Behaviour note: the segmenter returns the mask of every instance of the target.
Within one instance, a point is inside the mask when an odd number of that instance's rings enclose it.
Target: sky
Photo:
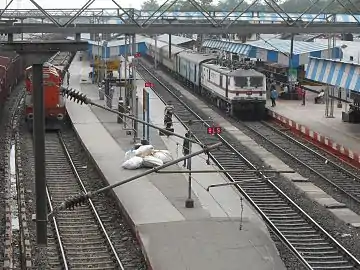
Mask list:
[[[80,9],[87,1],[85,0],[35,0],[41,7],[46,8],[56,9],[67,8],[75,8]],[[30,0],[14,0],[8,8],[17,9],[19,8],[26,9],[36,8],[31,2]],[[144,1],[145,0],[116,0],[123,8],[130,7],[139,9]],[[89,7],[98,8],[118,8],[111,0],[97,0]],[[3,9],[10,0],[0,0],[0,9]],[[161,0],[158,2],[165,2],[165,0]]]

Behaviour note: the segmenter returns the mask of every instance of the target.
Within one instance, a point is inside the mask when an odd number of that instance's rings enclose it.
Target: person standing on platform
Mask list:
[[[302,106],[306,106],[305,105],[306,92],[304,88],[302,86],[301,90],[302,102]]]
[[[189,140],[184,139],[183,143],[183,147],[182,152],[184,156],[188,155],[190,152],[190,144]],[[190,136],[190,132],[188,131],[185,135],[186,138],[189,138]],[[187,161],[185,158],[183,165],[183,167],[186,167],[187,163]]]
[[[70,82],[70,74],[71,73],[67,72],[67,86],[69,86]]]
[[[271,107],[275,107],[276,105],[276,100],[278,96],[278,94],[274,86],[271,90],[270,96],[272,104]]]

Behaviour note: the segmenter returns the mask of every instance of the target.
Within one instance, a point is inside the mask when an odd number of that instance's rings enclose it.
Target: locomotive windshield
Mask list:
[[[263,77],[259,76],[255,77],[250,77],[250,86],[253,87],[262,87],[263,85]]]
[[[248,77],[234,77],[235,82],[235,86],[237,87],[241,87],[241,88],[249,86],[248,85]]]
[[[263,77],[259,76],[248,76],[246,77],[234,77],[236,87],[244,88],[251,87],[262,87],[263,85]]]

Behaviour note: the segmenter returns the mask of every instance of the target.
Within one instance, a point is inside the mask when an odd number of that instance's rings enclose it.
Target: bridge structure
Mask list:
[[[308,13],[312,6],[300,13],[288,13],[279,6],[276,0],[266,0],[269,12],[252,11],[258,0],[249,3],[247,8],[240,11],[239,8],[243,1],[240,1],[231,11],[207,11],[194,0],[189,0],[195,9],[189,12],[168,11],[179,0],[166,0],[158,10],[147,11],[125,8],[119,5],[118,0],[112,0],[115,6],[114,8],[89,8],[96,0],[89,0],[79,9],[44,9],[34,0],[29,0],[37,9],[9,9],[14,0],[10,0],[6,7],[0,11],[0,34],[8,35],[8,42],[14,43],[13,34],[19,34],[50,33],[68,35],[75,35],[75,39],[79,39],[82,33],[99,34],[125,34],[129,35],[142,34],[215,34],[232,34],[245,35],[253,33],[273,34],[284,33],[292,34],[305,33],[360,33],[360,11],[355,6],[350,9],[344,3],[339,0],[332,0],[323,8],[321,13],[315,14]],[[344,7],[344,14],[334,14],[326,11],[330,5],[336,1]],[[315,1],[312,5],[317,5],[319,1]],[[33,21],[28,22],[29,18]]]
[[[76,18],[75,22],[86,22],[90,23],[96,20],[106,22],[111,22],[121,24],[131,18],[119,8],[88,8],[78,15],[78,9],[43,9],[43,11],[36,9],[8,9],[0,11],[1,18],[6,19],[14,19],[22,21],[33,19],[41,19],[45,22],[51,22],[48,17],[59,20]],[[262,22],[281,22],[288,17],[294,20],[299,18],[303,21],[308,22],[314,21],[315,22],[344,22],[348,23],[360,21],[360,14],[356,14],[314,13],[285,13],[250,11],[246,12],[232,11],[209,11],[210,16],[220,21],[224,19],[229,21],[234,20],[243,21],[247,21],[255,23]],[[127,8],[123,8],[129,14],[133,13],[137,21],[146,21],[153,13],[155,17],[159,15],[165,18],[176,18],[177,20],[194,21],[202,21],[206,20],[206,16],[202,13],[198,11],[187,12],[177,11],[169,11],[163,13],[159,11],[146,11]]]

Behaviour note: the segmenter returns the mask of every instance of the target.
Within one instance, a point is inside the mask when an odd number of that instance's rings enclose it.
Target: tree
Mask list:
[[[212,4],[213,0],[200,0],[200,3],[199,3],[201,6],[202,7],[208,11],[211,9],[212,9]]]
[[[159,4],[158,4],[157,0],[147,0],[142,4],[141,9],[144,11],[155,11],[159,8]]]

